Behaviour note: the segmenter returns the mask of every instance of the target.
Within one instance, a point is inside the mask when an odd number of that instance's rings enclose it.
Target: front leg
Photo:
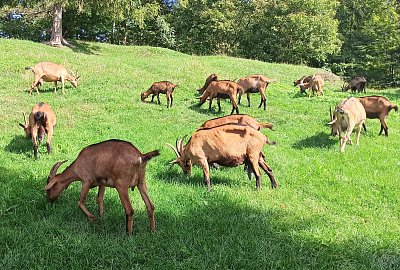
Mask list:
[[[88,210],[85,206],[85,201],[88,193],[92,185],[92,180],[86,180],[82,179],[82,188],[80,194],[80,199],[78,203],[78,207],[82,210],[89,219],[90,221],[94,221],[94,217]]]
[[[210,179],[209,166],[207,161],[202,161],[201,164],[201,166],[203,170],[204,183],[207,185],[209,193],[212,190],[211,185]]]
[[[159,93],[157,93],[158,106],[160,103]]]

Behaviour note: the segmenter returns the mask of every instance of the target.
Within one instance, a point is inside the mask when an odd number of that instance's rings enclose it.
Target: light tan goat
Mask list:
[[[103,198],[106,187],[116,188],[121,202],[125,210],[126,218],[126,232],[131,235],[134,221],[133,217],[134,213],[129,197],[128,190],[137,186],[141,196],[146,206],[150,223],[150,227],[151,231],[155,231],[156,227],[154,216],[154,206],[149,197],[145,180],[145,172],[147,162],[154,157],[159,155],[159,151],[155,150],[148,153],[143,154],[133,145],[129,142],[118,140],[109,140],[85,147],[79,154],[72,164],[61,173],[57,175],[57,170],[66,160],[55,164],[50,171],[45,189],[48,200],[52,202],[58,199],[61,193],[74,181],[81,180],[82,186],[78,206],[92,222],[94,217],[85,206],[85,201],[90,188],[99,187],[97,201],[99,208],[99,216],[104,216]]]
[[[242,87],[233,81],[223,80],[220,81],[212,81],[202,95],[199,97],[200,101],[199,106],[200,106],[206,102],[207,98],[209,98],[209,110],[211,111],[212,102],[213,98],[217,98],[217,103],[219,108],[218,112],[221,111],[220,100],[224,96],[228,96],[232,104],[232,108],[231,115],[236,109],[236,113],[239,114],[239,111],[236,99],[238,92],[242,91]]]
[[[293,86],[295,86],[299,85],[300,89],[300,93],[305,93],[305,92],[308,87],[308,84],[307,86],[303,85],[307,83],[312,79],[313,75],[308,75],[310,76],[304,76],[297,80],[293,82]],[[299,84],[302,82],[302,85]]]
[[[273,130],[273,124],[269,123],[263,123],[259,122],[254,118],[248,115],[242,114],[237,114],[235,115],[229,115],[222,117],[211,119],[203,123],[200,128],[210,128],[223,125],[226,124],[241,124],[249,126],[257,130],[259,130],[262,128],[267,128]]]
[[[248,105],[250,108],[250,93],[255,93],[259,92],[261,96],[261,100],[260,104],[258,107],[259,109],[263,103],[263,108],[266,109],[266,99],[265,90],[269,83],[276,81],[277,80],[267,78],[266,76],[262,75],[252,75],[244,78],[240,78],[237,82],[243,89],[243,93],[239,93],[239,97],[238,102],[240,104],[242,94],[245,93],[247,94]]]
[[[64,95],[64,89],[65,81],[70,81],[73,87],[76,88],[78,84],[78,80],[81,76],[77,76],[77,70],[75,75],[69,75],[67,69],[62,65],[57,64],[50,62],[41,62],[32,67],[26,67],[25,70],[31,70],[34,74],[34,80],[31,86],[30,91],[30,96],[32,93],[32,89],[33,91],[34,87],[39,95],[38,86],[43,84],[43,81],[48,82],[54,82],[54,91],[56,94],[57,88],[57,82],[60,81],[62,85],[62,92]]]
[[[188,143],[184,147],[183,143],[186,136],[176,142],[176,147],[168,144],[174,151],[177,157],[171,164],[177,163],[183,170],[185,174],[191,174],[192,165],[197,165],[202,167],[204,176],[204,181],[207,185],[209,191],[211,191],[209,164],[215,163],[222,166],[231,167],[235,167],[244,164],[247,166],[248,174],[254,173],[256,179],[256,186],[258,191],[260,188],[260,183],[261,173],[260,166],[269,177],[273,188],[278,187],[273,174],[272,169],[266,164],[262,150],[264,144],[274,144],[274,142],[270,142],[267,137],[260,132],[246,125],[228,124],[208,129],[200,129],[193,134]]]
[[[356,144],[359,145],[359,139],[362,126],[365,122],[366,118],[366,113],[364,108],[360,101],[353,97],[345,99],[336,107],[334,112],[331,116],[331,122],[327,123],[331,126],[331,135],[334,136],[339,135],[340,144],[340,148],[341,152],[344,152],[347,140],[351,145],[352,143],[350,136],[354,128],[357,127],[357,135]],[[342,136],[342,132],[346,132],[343,138]]]
[[[304,81],[306,78],[306,77],[301,80],[299,86],[300,84],[300,87],[304,86],[304,92],[308,87],[309,91],[309,97],[316,92],[317,92],[318,97],[320,95],[324,95],[323,91],[324,81],[323,77],[322,76],[318,74],[314,74],[310,80],[306,83],[304,83]]]
[[[47,132],[47,139],[46,144],[48,153],[52,152],[51,144],[54,128],[56,124],[56,116],[55,114],[49,105],[43,102],[34,105],[31,112],[29,116],[29,122],[26,121],[25,115],[23,112],[24,120],[24,124],[19,124],[24,130],[27,137],[31,138],[33,143],[34,151],[34,158],[37,159],[38,143],[38,139],[40,143]]]

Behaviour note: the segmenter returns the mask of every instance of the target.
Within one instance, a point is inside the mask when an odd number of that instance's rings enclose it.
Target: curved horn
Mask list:
[[[333,119],[332,110],[330,106],[329,110],[330,108],[330,119],[332,122]]]
[[[183,150],[183,145],[184,141],[187,136],[188,135],[184,135],[184,137],[180,140],[179,144],[179,148],[178,149],[181,154]]]
[[[64,163],[68,161],[69,160],[63,160],[65,161],[58,162],[53,166],[50,172],[49,178],[51,179],[51,178],[55,176],[59,167]]]
[[[172,145],[168,143],[165,144],[170,147],[171,147],[177,156],[178,157],[180,157],[180,155],[177,149],[178,148],[176,148]]]
[[[27,122],[25,113],[23,112],[22,112],[24,120],[24,125],[27,126]]]
[[[68,71],[73,75],[71,76],[76,77],[74,72],[72,70],[68,69],[66,70]]]

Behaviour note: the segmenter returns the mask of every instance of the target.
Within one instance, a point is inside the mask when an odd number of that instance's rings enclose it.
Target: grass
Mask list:
[[[0,115],[0,269],[91,269],[95,268],[162,269],[400,269],[400,232],[399,169],[400,127],[398,114],[391,113],[388,120],[390,137],[378,136],[379,120],[367,120],[368,133],[362,132],[359,146],[346,146],[346,153],[340,154],[338,139],[328,136],[329,108],[352,94],[340,92],[340,84],[326,83],[325,96],[308,98],[291,85],[294,79],[316,71],[308,67],[268,63],[222,56],[196,57],[160,48],[116,46],[92,43],[80,43],[75,49],[50,47],[26,41],[0,39],[1,58],[0,63]],[[216,72],[221,78],[234,79],[259,72],[277,80],[267,88],[267,110],[258,109],[259,96],[253,94],[250,109],[245,98],[239,112],[251,115],[262,121],[275,123],[276,131],[261,131],[278,144],[264,149],[279,185],[279,189],[271,190],[267,176],[263,174],[262,191],[256,192],[254,179],[249,183],[242,167],[211,170],[212,193],[203,185],[201,168],[195,168],[192,177],[184,176],[181,169],[168,164],[175,155],[165,144],[192,132],[206,120],[228,114],[232,108],[229,102],[222,102],[222,112],[209,111],[207,104],[197,108],[196,91],[210,73]],[[126,237],[124,212],[115,189],[107,189],[105,197],[105,217],[91,224],[77,206],[80,188],[80,182],[73,183],[53,205],[46,201],[43,191],[48,173],[55,162],[66,159],[71,163],[84,146],[113,138],[129,140],[143,152],[160,149],[161,155],[148,163],[146,176],[150,196],[156,208],[157,232],[150,234],[146,210],[137,190],[130,193],[135,213],[134,234]],[[34,104],[40,101],[49,103],[58,116],[52,155],[47,155],[45,145],[39,146],[39,160],[33,160],[32,145],[18,125],[22,120],[22,111],[28,113]],[[45,83],[40,95],[27,93],[34,76],[23,68],[41,61],[53,61],[78,70],[82,77],[79,87],[74,89],[68,84],[65,95],[53,93],[52,83]],[[161,105],[140,101],[140,93],[157,80],[169,80],[177,84],[173,108],[167,109],[165,96],[161,96]],[[368,94],[382,94],[396,102],[400,95],[400,89],[380,90],[367,89]],[[96,192],[91,190],[86,205],[92,213],[97,213]]]

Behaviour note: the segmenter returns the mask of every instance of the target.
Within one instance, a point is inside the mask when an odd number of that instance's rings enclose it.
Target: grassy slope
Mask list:
[[[158,48],[113,46],[93,43],[83,44],[74,51],[67,48],[58,49],[26,41],[0,39],[0,102],[0,213],[0,269],[39,268],[117,268],[252,269],[260,268],[313,269],[329,268],[340,269],[394,269],[400,267],[400,240],[399,161],[400,131],[399,116],[392,112],[389,118],[390,137],[378,136],[379,124],[378,120],[367,120],[368,132],[361,135],[360,146],[347,146],[344,154],[339,153],[338,139],[329,137],[326,123],[329,119],[328,108],[351,94],[338,92],[339,87],[327,83],[324,97],[310,98],[299,95],[290,83],[296,78],[314,71],[308,67],[275,64],[225,57],[196,57]],[[202,171],[197,167],[191,177],[185,177],[179,168],[167,164],[175,155],[165,144],[192,132],[205,120],[230,113],[231,105],[222,101],[222,113],[208,112],[206,103],[201,109],[196,107],[196,89],[203,85],[205,77],[214,72],[224,78],[233,79],[255,73],[262,73],[279,81],[269,86],[267,92],[267,111],[258,109],[259,95],[253,95],[251,108],[241,105],[240,111],[276,125],[276,132],[264,131],[278,145],[264,148],[279,185],[278,190],[271,190],[267,176],[263,175],[262,191],[256,193],[254,180],[248,181],[242,167],[210,171],[214,192],[208,193],[202,183]],[[125,220],[123,210],[115,190],[107,189],[105,199],[105,217],[91,224],[76,206],[79,197],[80,183],[76,182],[53,204],[47,203],[42,190],[51,167],[55,162],[66,159],[72,161],[84,146],[111,138],[129,140],[144,152],[160,149],[161,155],[148,163],[147,178],[150,196],[156,207],[157,233],[149,234],[146,210],[137,191],[131,193],[135,214],[134,235],[128,238],[124,233]],[[53,144],[54,152],[48,156],[43,145],[39,148],[39,159],[34,162],[31,142],[23,137],[23,133],[17,123],[22,121],[22,111],[28,113],[34,103],[40,101],[50,103],[58,117]],[[39,95],[26,93],[34,75],[22,68],[46,60],[65,64],[69,68],[79,70],[82,77],[79,88],[74,89],[68,84],[65,95],[52,93],[52,84],[47,83]],[[161,96],[161,105],[140,102],[139,94],[157,80],[170,80],[177,84],[174,106],[167,111],[165,96]],[[95,192],[91,191],[87,201],[88,209],[96,214]],[[400,94],[400,89],[380,92],[395,102]]]

